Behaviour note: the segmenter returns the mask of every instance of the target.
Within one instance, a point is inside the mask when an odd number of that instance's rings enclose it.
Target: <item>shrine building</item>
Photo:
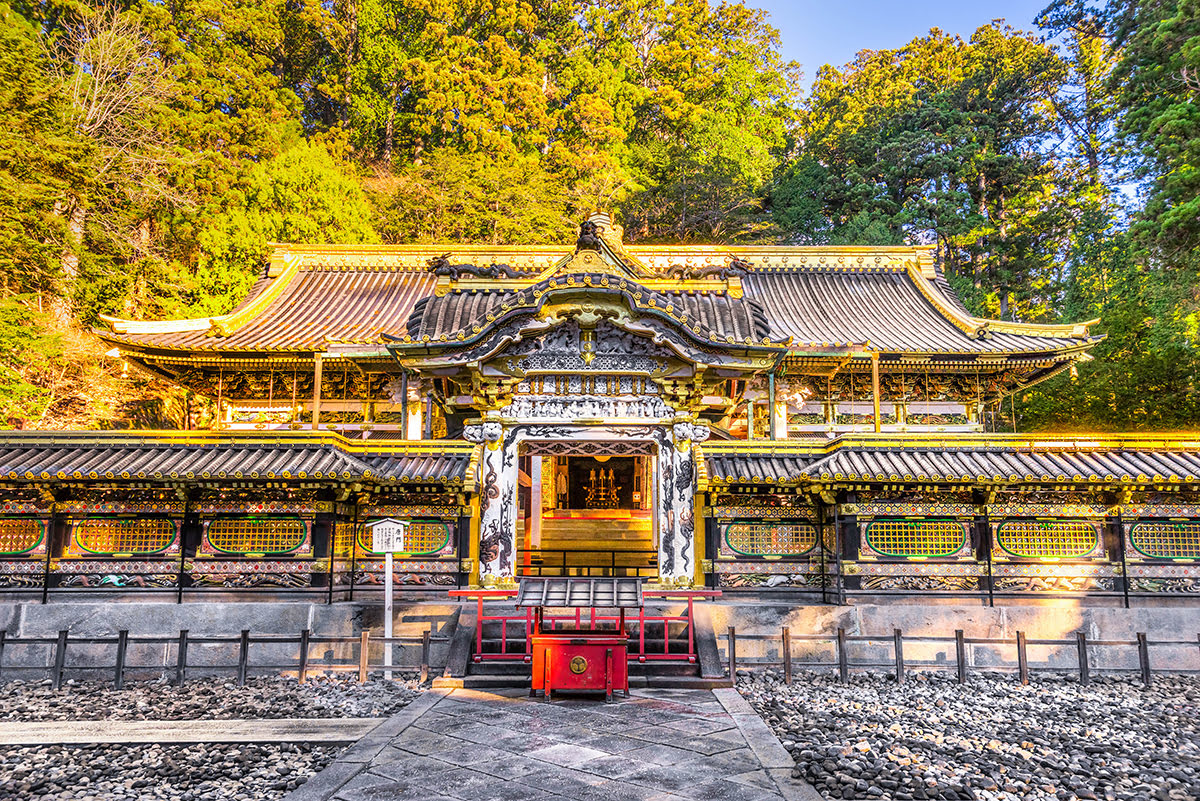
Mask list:
[[[166,321],[105,320],[97,333],[125,362],[212,400],[218,413],[212,431],[0,432],[0,593],[49,597],[124,591],[186,595],[293,591],[339,601],[382,584],[384,558],[371,550],[370,525],[385,518],[410,523],[394,577],[407,590],[512,586],[522,576],[639,577],[664,588],[705,587],[832,603],[918,596],[984,600],[1065,597],[1128,605],[1131,599],[1200,597],[1200,435],[1033,435],[990,432],[988,422],[1003,399],[1086,361],[1098,341],[1089,324],[1039,325],[976,318],[960,303],[926,247],[625,246],[620,228],[598,213],[562,246],[277,246],[263,275],[236,309],[222,316]]]

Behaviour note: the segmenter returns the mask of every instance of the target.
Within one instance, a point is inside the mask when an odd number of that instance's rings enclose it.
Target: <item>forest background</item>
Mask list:
[[[569,243],[582,216],[597,209],[617,211],[630,243],[935,244],[940,267],[976,314],[1032,322],[1101,320],[1094,362],[1017,395],[991,418],[998,429],[1065,430],[1191,429],[1200,418],[1200,0],[1057,0],[1023,31],[998,21],[964,39],[934,30],[896,50],[864,51],[843,67],[822,66],[807,91],[763,12],[744,5],[691,0],[166,0],[100,5],[73,0],[0,4],[0,427],[75,428],[179,424],[179,389],[122,370],[87,331],[101,313],[143,319],[220,314],[232,308],[261,270],[269,241]]]

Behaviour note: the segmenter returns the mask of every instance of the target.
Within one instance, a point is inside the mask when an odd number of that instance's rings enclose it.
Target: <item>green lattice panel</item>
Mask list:
[[[1142,555],[1153,558],[1194,559],[1200,558],[1200,522],[1140,522],[1133,525],[1130,534],[1132,545]]]
[[[451,524],[441,521],[414,521],[409,524],[404,541],[404,553],[416,556],[425,556],[434,554],[441,550],[449,543],[452,531]],[[371,548],[371,534],[367,525],[360,525],[358,536],[358,545],[367,553],[376,554]]]
[[[725,527],[725,541],[729,548],[737,553],[748,556],[788,556],[805,554],[816,545],[816,530],[814,526],[802,523],[732,523]]]
[[[1090,555],[1099,545],[1099,533],[1096,526],[1082,521],[1010,521],[1002,523],[997,530],[997,543],[1004,552],[1019,558],[1076,558]]]
[[[208,543],[216,550],[230,554],[285,553],[294,551],[304,544],[307,532],[305,521],[295,518],[228,518],[213,520],[208,526],[207,535]]]
[[[164,551],[174,542],[176,531],[174,524],[169,520],[160,518],[120,519],[93,518],[80,521],[74,526],[74,539],[77,546],[85,552],[97,554],[152,554]]]
[[[955,555],[967,545],[968,529],[966,523],[948,520],[902,520],[886,519],[872,521],[867,525],[866,534],[867,546],[882,556],[916,558],[935,558]]]
[[[0,555],[20,555],[34,550],[43,540],[45,528],[43,521],[31,519],[0,518]]]

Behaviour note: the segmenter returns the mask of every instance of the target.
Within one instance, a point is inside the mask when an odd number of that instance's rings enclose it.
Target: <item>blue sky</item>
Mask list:
[[[761,8],[769,12],[771,24],[780,30],[784,57],[802,63],[806,87],[811,83],[818,67],[826,63],[841,65],[851,60],[860,49],[887,49],[897,47],[935,27],[967,37],[978,27],[996,18],[1003,18],[1013,27],[1034,30],[1033,19],[1051,0],[858,0],[743,0],[747,6]]]

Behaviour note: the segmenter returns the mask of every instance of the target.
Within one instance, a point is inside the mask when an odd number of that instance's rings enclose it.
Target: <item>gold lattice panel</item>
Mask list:
[[[76,524],[74,530],[74,541],[83,551],[104,554],[126,553],[131,554],[145,554],[161,552],[171,545],[176,535],[175,526],[170,520],[145,518],[141,519],[85,519]]]
[[[797,555],[805,553],[812,549],[816,542],[816,528],[810,524],[787,523],[734,523],[727,526],[725,533],[725,542],[731,549],[740,554],[753,556],[768,555]]]
[[[1200,522],[1141,522],[1133,525],[1130,535],[1134,548],[1143,555],[1156,558],[1200,558]]]
[[[350,558],[352,554],[351,551],[355,537],[354,531],[355,527],[350,523],[336,523],[334,531],[334,555],[338,558]]]
[[[41,520],[7,518],[9,519],[0,519],[0,554],[14,555],[27,552],[35,548],[43,539],[44,525]]]
[[[1098,532],[1095,525],[1080,521],[1039,521],[1010,521],[1002,523],[997,530],[997,543],[1003,551],[1013,556],[1024,558],[1075,558],[1090,554],[1098,546]]]
[[[207,535],[208,543],[217,550],[228,553],[282,553],[294,551],[305,543],[306,527],[304,521],[297,519],[248,519],[218,519],[209,524]]]
[[[880,555],[899,557],[940,557],[953,555],[965,547],[967,539],[967,524],[949,520],[877,520],[869,523],[866,530],[867,545]]]
[[[428,555],[436,553],[446,546],[450,537],[450,526],[444,522],[434,521],[416,521],[410,523],[404,537],[404,553],[419,555]],[[364,524],[359,531],[359,546],[368,553],[375,553],[371,548],[371,532]]]

